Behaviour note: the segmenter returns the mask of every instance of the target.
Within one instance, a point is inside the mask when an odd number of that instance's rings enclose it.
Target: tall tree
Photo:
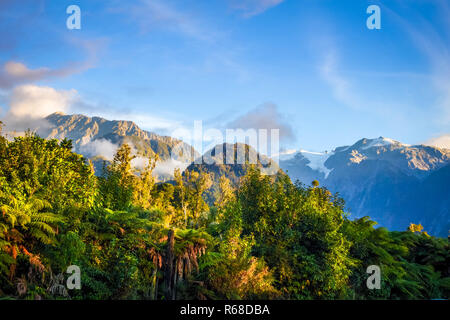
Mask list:
[[[101,194],[104,205],[114,210],[122,210],[128,208],[132,204],[134,188],[135,188],[135,176],[133,175],[131,162],[135,157],[131,151],[131,147],[125,142],[117,151],[111,164],[106,169],[101,186]]]
[[[139,172],[139,176],[136,180],[136,184],[133,191],[133,201],[135,205],[144,209],[149,209],[152,205],[152,193],[155,183],[155,179],[153,176],[153,171],[155,167],[158,160],[158,154],[153,155],[149,156],[147,165]]]

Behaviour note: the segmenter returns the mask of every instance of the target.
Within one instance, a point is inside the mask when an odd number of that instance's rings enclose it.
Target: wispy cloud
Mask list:
[[[51,69],[46,67],[42,67],[34,69],[31,69],[24,64],[20,62],[14,61],[7,61],[2,67],[0,71],[0,88],[7,89],[11,88],[17,85],[25,83],[33,83],[37,81],[50,79],[53,78],[64,77],[84,70],[88,66],[73,65],[69,65],[65,67],[57,69]]]
[[[228,0],[230,7],[234,10],[240,11],[243,15],[243,16],[247,18],[258,15],[263,13],[269,9],[278,5],[285,1],[283,0]]]
[[[101,39],[89,40],[73,38],[68,38],[67,41],[72,45],[83,50],[85,54],[84,60],[80,61],[74,61],[66,63],[64,67],[57,68],[41,67],[32,69],[22,62],[10,60],[4,63],[0,68],[0,88],[5,89],[9,89],[18,85],[34,83],[39,81],[65,77],[82,72],[94,67],[97,60],[99,51],[103,48],[106,42],[105,39]]]
[[[384,9],[406,32],[410,37],[414,45],[428,57],[431,69],[429,75],[436,90],[437,95],[435,103],[439,113],[436,118],[438,122],[445,126],[450,125],[450,33],[448,32],[450,24],[448,18],[450,15],[450,8],[446,1],[436,0],[430,2],[437,7],[439,14],[433,21],[429,21],[419,14],[409,11],[405,7],[402,16],[385,6]]]
[[[187,13],[176,7],[168,1],[156,0],[140,0],[135,3],[130,5],[126,5],[121,1],[109,7],[108,11],[112,13],[121,14],[125,14],[130,20],[139,23],[140,31],[144,33],[151,31],[155,28],[165,29],[174,32],[199,40],[211,40],[213,37],[212,29],[201,26],[199,17]]]
[[[188,72],[193,74],[204,73],[221,73],[232,74],[241,83],[246,82],[252,78],[248,66],[239,61],[246,48],[232,40],[232,31],[226,27],[220,28],[207,17],[202,15],[201,11],[194,11],[186,6],[182,6],[180,2],[168,0],[141,0],[128,4],[116,1],[106,9],[110,13],[120,15],[138,27],[142,34],[159,31],[169,32],[191,40],[196,40],[196,49],[200,52],[192,62],[186,62],[184,58],[171,61],[168,67],[171,71]]]
[[[323,61],[321,65],[319,66],[320,74],[329,85],[330,86],[334,96],[337,100],[349,107],[355,109],[359,109],[361,106],[361,99],[354,93],[355,91],[352,87],[351,82],[341,74],[338,69],[337,56],[335,52],[331,51],[325,56]]]
[[[369,91],[364,87],[359,84],[356,75],[347,69],[344,72],[342,66],[343,64],[339,57],[338,51],[335,46],[328,46],[327,52],[323,57],[318,66],[319,74],[329,87],[333,98],[342,106],[356,112],[374,115],[385,119],[388,116],[390,120],[395,121],[399,123],[407,121],[407,117],[405,117],[404,110],[411,107],[405,101],[383,95],[376,95]],[[387,75],[383,75],[385,78]],[[402,75],[404,78],[406,75]],[[387,76],[392,77],[392,75]]]

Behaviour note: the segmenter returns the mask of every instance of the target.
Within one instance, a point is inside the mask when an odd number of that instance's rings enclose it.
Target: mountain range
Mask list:
[[[405,230],[410,223],[422,224],[428,233],[446,237],[450,228],[450,150],[422,145],[407,145],[388,138],[381,137],[374,139],[362,139],[350,146],[340,146],[329,152],[311,152],[303,150],[293,150],[284,152],[279,155],[279,164],[274,166],[276,172],[280,167],[294,181],[298,180],[307,185],[316,180],[333,193],[337,192],[346,202],[346,206],[351,218],[369,216],[383,226],[393,230]],[[201,155],[191,146],[183,141],[140,129],[134,122],[110,120],[82,115],[67,115],[60,113],[53,113],[45,118],[45,126],[33,129],[44,138],[71,139],[75,151],[93,160],[98,175],[104,162],[111,161],[116,148],[124,142],[132,145],[137,155],[142,157],[155,153],[159,155],[160,162],[154,173],[160,181],[171,180],[175,168],[206,171],[212,173],[214,182],[222,175],[226,175],[235,185],[245,173],[246,165],[236,161],[232,164],[223,164],[226,157],[227,144],[220,145]],[[265,168],[271,160],[247,145],[234,144],[234,151],[243,146],[249,159],[255,158],[258,167]],[[176,154],[176,160],[170,155]]]
[[[134,166],[143,166],[146,162],[145,157],[152,154],[158,154],[160,160],[155,172],[160,180],[171,179],[174,167],[183,169],[201,155],[191,146],[180,140],[167,136],[163,136],[140,129],[133,121],[109,120],[99,117],[90,117],[80,114],[68,115],[58,112],[45,117],[42,127],[34,128],[38,135],[50,139],[55,138],[60,140],[66,138],[72,140],[74,151],[84,155],[92,160],[97,174],[101,174],[102,167],[104,162],[109,163],[112,159],[117,148],[125,142],[132,146],[137,157],[134,161]]]
[[[381,137],[374,139],[362,139],[350,146],[339,147],[331,152],[321,153],[310,152],[302,150],[285,152],[280,155],[280,166],[291,178],[309,184],[315,180],[333,192],[337,192],[345,199],[348,211],[355,217],[369,216],[381,225],[393,230],[405,230],[410,222],[423,225],[430,233],[446,236],[450,227],[450,150],[422,145],[407,145],[388,138]]]

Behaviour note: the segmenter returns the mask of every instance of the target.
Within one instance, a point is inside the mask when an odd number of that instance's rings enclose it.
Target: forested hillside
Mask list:
[[[430,236],[418,225],[405,225],[403,232],[391,232],[384,228],[375,228],[375,223],[367,217],[351,221],[344,210],[344,200],[314,182],[311,187],[292,183],[287,175],[278,175],[276,179],[262,174],[260,168],[249,165],[236,185],[224,176],[214,177],[202,170],[175,171],[175,183],[156,183],[152,173],[158,160],[157,156],[150,154],[146,166],[139,170],[132,167],[133,149],[125,143],[117,151],[112,161],[98,177],[95,173],[93,165],[82,156],[73,152],[71,140],[46,140],[32,134],[9,141],[0,136],[0,299],[7,299],[345,299],[430,299],[450,297],[450,248],[448,239]],[[368,265],[378,265],[381,269],[381,289],[369,290],[366,285]],[[81,289],[66,289],[66,270],[73,264],[81,269]],[[218,179],[218,195],[210,206],[205,200],[205,193],[214,179]]]

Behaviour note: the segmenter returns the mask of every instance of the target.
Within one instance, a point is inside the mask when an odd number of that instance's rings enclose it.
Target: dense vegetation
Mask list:
[[[213,182],[209,175],[200,171],[175,172],[175,182],[158,184],[151,175],[158,157],[151,155],[147,167],[137,171],[131,166],[132,155],[131,148],[125,144],[118,150],[113,162],[105,168],[100,178],[95,176],[93,166],[80,155],[73,153],[71,141],[44,140],[30,133],[11,142],[0,136],[0,297],[26,299],[316,299],[429,299],[450,297],[449,240],[430,236],[415,224],[403,232],[390,232],[383,228],[374,228],[375,222],[365,218],[352,221],[344,211],[344,201],[316,183],[310,187],[290,181],[286,175],[280,175],[275,181],[251,166],[236,188],[225,176],[219,177],[218,192],[213,205],[207,205],[204,195]],[[81,271],[81,289],[68,290],[65,285],[66,269],[71,265],[78,265]],[[382,273],[381,289],[369,290],[366,285],[368,265],[379,265]]]

